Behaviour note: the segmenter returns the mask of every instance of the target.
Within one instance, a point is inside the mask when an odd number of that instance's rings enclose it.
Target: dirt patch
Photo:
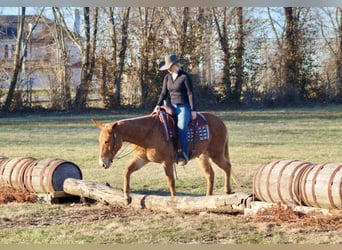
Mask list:
[[[258,222],[274,223],[277,225],[291,224],[295,225],[299,227],[307,227],[319,229],[332,230],[342,230],[342,215],[340,210],[331,210],[329,215],[321,213],[323,212],[315,211],[306,213],[295,211],[290,207],[285,207],[279,204],[277,204],[269,208],[259,211],[254,219]]]
[[[25,202],[36,202],[37,200],[37,196],[34,194],[30,193],[26,191],[19,191],[14,189],[10,187],[0,186],[0,204],[5,204],[9,202],[13,202],[15,201],[20,203]]]
[[[99,204],[74,203],[72,204],[54,204],[55,208],[52,216],[48,216],[42,212],[42,214],[35,212],[34,216],[31,214],[14,216],[12,217],[0,217],[0,226],[2,229],[7,228],[23,228],[33,226],[40,226],[63,225],[73,225],[78,224],[81,222],[89,222],[102,221],[109,220],[115,218],[131,218],[145,216],[151,216],[153,212],[143,209],[139,210],[128,207],[124,208]]]

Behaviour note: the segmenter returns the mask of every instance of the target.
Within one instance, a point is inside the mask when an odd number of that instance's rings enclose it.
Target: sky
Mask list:
[[[0,7],[0,15],[16,15],[20,14],[21,10],[20,12],[21,7]],[[26,10],[26,15],[35,15],[39,13],[42,7],[27,7]],[[66,21],[68,26],[73,27],[74,19],[73,14],[72,16],[74,7],[70,7],[70,18],[66,17]],[[45,12],[44,15],[46,17],[50,19],[52,19],[54,18],[50,7],[47,7]],[[82,8],[81,6],[80,9]]]

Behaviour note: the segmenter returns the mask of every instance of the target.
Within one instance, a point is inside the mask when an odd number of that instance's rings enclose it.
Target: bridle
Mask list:
[[[127,144],[125,147],[122,151],[119,152],[123,152],[122,153],[120,153],[124,155],[117,154],[119,155],[115,155],[115,150],[117,146],[117,135],[115,131],[113,131],[114,144],[113,151],[112,149],[111,153],[113,156],[113,160],[116,159],[120,159],[125,157],[134,151],[134,149],[131,150],[124,154],[123,154],[125,151],[127,147]],[[119,148],[118,152],[119,150],[120,150]]]

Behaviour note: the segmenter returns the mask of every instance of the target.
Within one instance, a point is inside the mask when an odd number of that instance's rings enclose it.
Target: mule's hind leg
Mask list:
[[[216,157],[211,157],[211,158],[215,163],[219,167],[223,170],[225,179],[224,190],[225,193],[228,194],[232,193],[231,185],[230,182],[231,168],[231,164],[228,158],[227,160],[222,154],[222,156]]]
[[[214,176],[215,175],[211,165],[209,161],[209,159],[208,155],[204,154],[202,154],[197,158],[198,160],[199,165],[207,181],[207,189],[206,196],[211,195],[213,194]]]
[[[132,173],[138,170],[145,165],[148,161],[135,156],[129,165],[125,168],[124,173],[124,181],[123,188],[124,198],[126,199],[126,203],[127,205],[131,202],[130,191],[130,177]]]

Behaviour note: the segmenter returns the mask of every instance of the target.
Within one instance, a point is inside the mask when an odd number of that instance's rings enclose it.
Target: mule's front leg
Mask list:
[[[131,203],[130,190],[130,177],[132,173],[138,170],[145,165],[148,161],[145,160],[137,157],[134,157],[129,166],[126,167],[124,171],[124,177],[123,190],[124,198],[126,201],[126,205],[128,205]]]
[[[172,196],[176,196],[175,184],[174,171],[173,167],[173,163],[169,163],[171,164],[164,164],[164,170],[167,178],[167,182],[169,189],[171,197]]]

